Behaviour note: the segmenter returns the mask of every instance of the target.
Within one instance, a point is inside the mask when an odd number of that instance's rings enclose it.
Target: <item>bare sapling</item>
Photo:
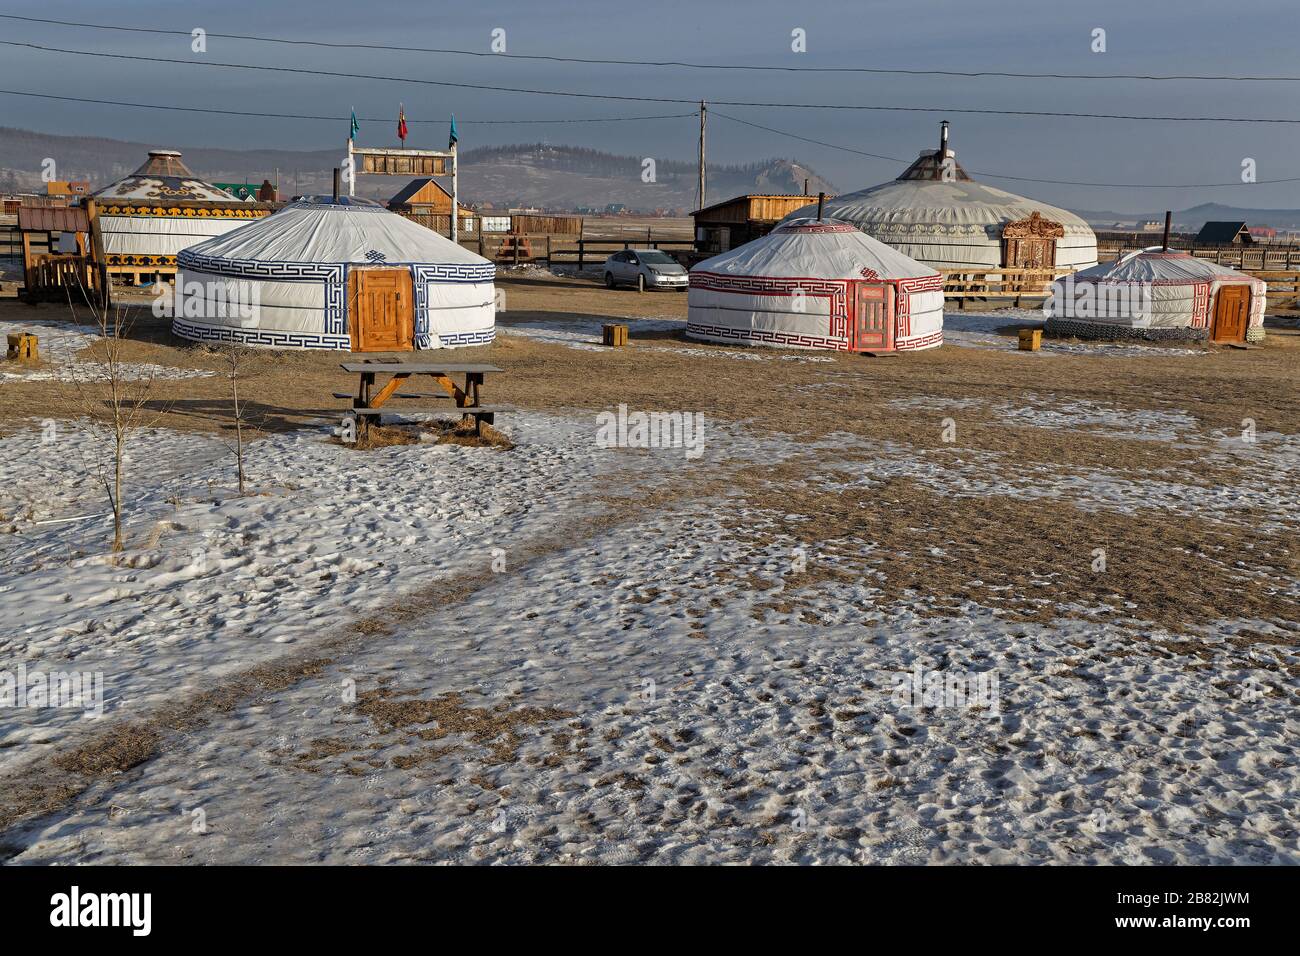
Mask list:
[[[81,291],[90,320],[84,322],[73,304],[70,289],[68,304],[74,323],[93,326],[96,336],[85,361],[77,361],[69,354],[56,372],[56,379],[71,391],[71,402],[80,416],[73,423],[93,441],[96,450],[89,465],[108,502],[113,521],[111,551],[115,556],[124,549],[124,526],[130,492],[126,470],[129,444],[134,433],[154,425],[164,412],[153,401],[156,367],[136,365],[127,360],[131,319],[127,309],[99,301]]]
[[[255,429],[256,425],[249,420],[247,399],[240,396],[240,381],[247,376],[248,360],[248,351],[241,346],[232,344],[224,347],[220,351],[225,367],[225,373],[230,385],[231,414],[234,436],[233,441],[226,442],[236,462],[238,492],[241,497],[246,494],[245,448],[246,444],[245,429]]]

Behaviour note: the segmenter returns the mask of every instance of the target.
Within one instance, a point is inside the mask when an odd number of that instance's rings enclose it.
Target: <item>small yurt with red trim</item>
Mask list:
[[[861,352],[896,351],[930,348],[942,344],[943,298],[941,274],[861,232],[849,223],[833,219],[806,218],[785,222],[767,235],[700,263],[690,269],[687,337],[700,341]]]
[[[1262,342],[1267,284],[1258,278],[1186,253],[1154,246],[1058,279],[1046,308],[1045,332],[1049,335],[1094,339],[1181,340],[1223,342]]]

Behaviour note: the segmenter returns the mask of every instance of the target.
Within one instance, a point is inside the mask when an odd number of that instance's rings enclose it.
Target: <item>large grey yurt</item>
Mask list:
[[[847,222],[919,262],[939,270],[961,270],[969,268],[1054,268],[1064,273],[1097,265],[1096,236],[1085,221],[1069,211],[977,182],[956,162],[954,151],[948,146],[948,123],[942,124],[939,150],[926,150],[895,180],[827,200],[824,215]],[[815,203],[789,213],[785,222],[815,215]]]

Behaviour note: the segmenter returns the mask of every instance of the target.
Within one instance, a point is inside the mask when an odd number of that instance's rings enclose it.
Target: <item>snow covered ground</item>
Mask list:
[[[1013,622],[972,601],[958,621],[883,601],[872,576],[807,588],[799,582],[795,542],[737,531],[764,521],[720,479],[707,494],[641,508],[687,469],[724,480],[730,469],[806,457],[854,468],[864,483],[906,474],[946,495],[1048,494],[1100,508],[1234,513],[1243,494],[1294,522],[1297,502],[1275,480],[1300,463],[1295,440],[1262,433],[1248,449],[1234,436],[1196,433],[1193,419],[1176,409],[1134,416],[1109,406],[1030,395],[1009,411],[1028,425],[1135,433],[1252,463],[1247,487],[1195,488],[1158,474],[1141,483],[1101,468],[1083,479],[971,452],[873,445],[839,434],[808,444],[708,422],[705,457],[692,463],[677,449],[636,451],[599,448],[594,416],[502,415],[513,451],[425,443],[361,452],[330,442],[328,426],[269,437],[249,446],[250,497],[232,495],[233,462],[220,439],[159,430],[140,437],[131,470],[136,510],[123,563],[103,560],[104,521],[41,523],[103,510],[87,467],[99,454],[75,428],[0,438],[11,497],[0,542],[0,662],[103,671],[108,699],[100,721],[67,710],[0,710],[0,771],[215,684],[241,669],[313,646],[362,620],[380,623],[320,674],[228,712],[50,818],[6,835],[17,863],[532,861],[595,862],[1299,862],[1294,741],[1299,724],[1276,665],[1296,663],[1294,647],[1261,645],[1244,658],[1224,638],[1268,623],[1226,618],[1200,635],[1211,666],[1134,650],[1136,634],[1118,625],[1064,618],[1048,626]],[[487,568],[500,572],[453,602],[412,619],[394,619],[406,596]],[[899,692],[903,674],[947,681],[936,698]],[[543,557],[517,557],[558,534]],[[595,521],[627,507],[620,526]]]
[[[1044,323],[1044,316],[1041,310],[1009,308],[986,312],[948,311],[944,314],[944,344],[973,348],[1013,348],[1015,344],[1009,336],[996,334],[996,330],[1008,326],[1041,327]],[[1124,357],[1150,353],[1153,348],[1161,355],[1193,356],[1206,354],[1204,349],[1192,349],[1174,346],[1144,345],[1104,342],[1072,343],[1045,338],[1039,351],[1024,351],[1025,356],[1048,356],[1061,354]]]
[[[995,331],[1010,326],[1041,326],[1044,320],[1041,312],[1024,309],[1004,309],[991,312],[946,312],[944,318],[944,344],[966,348],[1016,349],[1014,339]],[[602,321],[558,318],[520,322],[498,322],[498,334],[521,336],[578,350],[601,350]],[[1084,355],[1110,357],[1131,357],[1156,350],[1160,355],[1193,356],[1205,354],[1205,349],[1101,342],[1075,343],[1046,339],[1039,350],[1020,353],[1032,360],[1059,355]],[[723,357],[744,361],[834,362],[832,358],[810,351],[775,350],[759,347],[712,348],[706,351],[660,343],[668,340],[638,342],[640,348],[698,357]],[[685,321],[671,318],[619,318],[619,322],[628,325],[630,338],[635,339],[647,333],[667,331],[685,331]]]
[[[100,338],[98,329],[93,326],[49,319],[30,321],[0,320],[0,342],[8,335],[25,332],[37,335],[39,355],[46,367],[25,368],[14,363],[6,363],[0,370],[0,380],[8,378],[30,381],[100,382],[109,380],[108,366],[104,363],[89,361],[74,361],[77,353],[94,344]],[[210,370],[186,369],[147,363],[123,363],[120,370],[122,380],[181,379],[214,375]]]
[[[498,334],[523,336],[534,340],[581,350],[605,351],[606,347],[602,343],[602,321],[557,319],[497,324]],[[695,348],[656,344],[639,341],[638,348],[683,355],[695,358],[724,358],[750,362],[784,361],[807,363],[828,363],[836,360],[831,357],[810,352],[777,351],[760,348],[718,348],[706,350]],[[656,319],[622,318],[618,322],[629,326],[629,338],[635,340],[647,333],[666,331],[685,332],[686,321],[677,319]]]

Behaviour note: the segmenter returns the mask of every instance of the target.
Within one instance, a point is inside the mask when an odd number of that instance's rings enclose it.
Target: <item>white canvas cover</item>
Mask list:
[[[494,338],[494,264],[450,240],[364,199],[312,197],[295,201],[274,214],[185,249],[178,258],[181,294],[199,289],[204,300],[187,307],[195,314],[177,316],[173,330],[187,338],[238,341],[255,346],[350,349],[348,279],[352,270],[372,268],[407,268],[412,273],[416,349],[485,344]],[[221,314],[223,300],[256,302],[256,319]]]
[[[250,219],[218,217],[193,217],[122,216],[101,213],[97,220],[104,251],[108,254],[158,256],[174,257],[184,248],[212,237],[224,234],[249,223]]]
[[[806,219],[785,222],[767,235],[693,266],[688,294],[688,337],[706,341],[842,350],[850,347],[848,324],[853,289],[856,284],[891,285],[897,292],[896,306],[900,321],[894,348],[925,348],[941,343],[943,307],[941,274],[866,235],[850,224],[835,219]]]
[[[1078,272],[1055,284],[1053,298],[1048,305],[1050,317],[1140,328],[1204,328],[1209,326],[1215,295],[1224,284],[1246,284],[1251,288],[1250,327],[1262,327],[1266,303],[1267,283],[1245,273],[1185,253],[1153,247]]]
[[[1071,212],[968,179],[944,180],[903,178],[825,200],[824,215],[855,224],[862,231],[918,261],[938,269],[955,270],[973,267],[999,268],[1002,261],[1002,228],[1009,222],[1026,219],[1034,212],[1063,226],[1065,235],[1056,242],[1056,265],[1064,271],[1089,267],[1097,264],[1096,236],[1085,221]],[[816,203],[791,212],[783,222],[806,217],[816,212]]]

